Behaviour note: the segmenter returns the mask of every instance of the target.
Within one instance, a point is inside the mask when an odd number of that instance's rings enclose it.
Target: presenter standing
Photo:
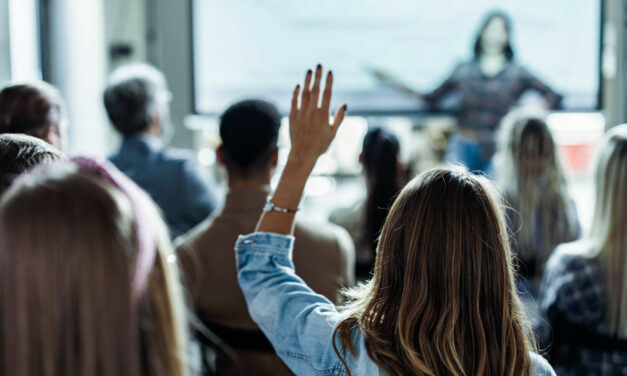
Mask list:
[[[489,171],[491,164],[491,159],[495,152],[495,132],[501,120],[519,100],[524,93],[530,90],[538,92],[544,99],[547,108],[558,108],[563,97],[514,61],[514,51],[511,44],[511,21],[504,12],[493,12],[487,15],[479,30],[474,46],[474,56],[472,60],[459,64],[452,73],[438,88],[427,94],[419,93],[379,69],[374,71],[375,76],[382,81],[398,88],[421,100],[428,102],[432,109],[438,109],[443,99],[450,94],[456,94],[460,101],[454,112],[459,126],[449,140],[445,157],[446,162],[465,164],[471,171]]]

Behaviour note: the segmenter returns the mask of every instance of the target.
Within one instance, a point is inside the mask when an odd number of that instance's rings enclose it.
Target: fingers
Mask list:
[[[344,119],[347,109],[347,104],[343,104],[338,110],[333,120],[332,127],[335,133],[338,129],[340,125]]]
[[[317,108],[319,100],[320,90],[320,86],[322,74],[322,66],[318,63],[315,73],[315,77],[313,85],[311,92],[311,96],[309,104],[309,109],[313,109]]]
[[[303,87],[302,89],[301,108],[306,109],[304,108],[308,108],[311,96],[311,92],[310,88],[312,76],[312,71],[308,70],[306,74],[305,82]]]
[[[332,93],[333,79],[333,75],[331,71],[329,71],[326,78],[325,88],[322,97],[321,109],[326,113],[328,114],[331,101]]]
[[[298,110],[298,99],[300,91],[300,85],[297,85],[295,89],[294,89],[292,101],[291,110],[291,114],[295,114]]]

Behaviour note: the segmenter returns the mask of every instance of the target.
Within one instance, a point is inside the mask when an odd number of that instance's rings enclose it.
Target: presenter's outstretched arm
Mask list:
[[[425,100],[425,95],[408,86],[408,85],[388,72],[379,68],[375,67],[367,68],[368,72],[381,82],[391,86],[402,91],[418,100]]]

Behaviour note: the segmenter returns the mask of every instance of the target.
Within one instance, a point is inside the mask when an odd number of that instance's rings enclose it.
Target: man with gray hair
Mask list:
[[[111,162],[149,193],[153,199],[161,209],[173,237],[184,233],[206,218],[216,208],[216,202],[207,181],[202,175],[194,158],[194,154],[188,151],[166,148],[160,138],[169,125],[169,102],[171,98],[164,75],[155,68],[146,64],[134,64],[119,68],[111,74],[104,96],[104,104],[112,125],[124,136],[119,151],[110,157]]]

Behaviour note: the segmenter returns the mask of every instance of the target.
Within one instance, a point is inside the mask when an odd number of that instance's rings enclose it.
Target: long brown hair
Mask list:
[[[590,250],[592,256],[599,256],[606,271],[607,300],[606,315],[606,327],[610,334],[622,338],[627,338],[627,190],[627,125],[623,124],[616,127],[609,131],[599,149],[596,159],[594,180],[596,193],[594,214],[591,227],[588,237],[592,244]]]
[[[529,352],[533,347],[524,327],[521,308],[514,286],[513,272],[507,232],[498,196],[487,179],[473,175],[460,167],[445,167],[427,171],[408,183],[394,203],[385,222],[379,243],[373,279],[369,283],[349,292],[350,301],[346,307],[347,316],[334,331],[342,347],[356,355],[352,339],[355,330],[359,330],[365,338],[369,357],[381,368],[395,375],[529,375],[531,368]],[[334,342],[334,348],[346,367],[346,361]]]
[[[513,112],[503,120],[503,126],[497,159],[499,165],[499,180],[506,199],[514,211],[509,211],[513,235],[513,248],[523,261],[531,262],[527,267],[540,271],[550,255],[557,245],[577,239],[579,231],[579,225],[574,206],[569,197],[566,180],[559,157],[558,150],[550,130],[541,116]],[[534,273],[534,270],[520,270],[524,272]]]
[[[2,333],[0,337],[0,373],[19,376],[42,375],[101,375],[186,375],[185,357],[186,333],[180,287],[166,228],[149,199],[137,189],[132,198],[98,175],[80,168],[75,164],[61,163],[38,173],[23,177],[4,195],[0,204],[0,322]],[[138,255],[137,207],[141,209],[158,249],[142,294],[138,296],[133,291],[134,271]]]

